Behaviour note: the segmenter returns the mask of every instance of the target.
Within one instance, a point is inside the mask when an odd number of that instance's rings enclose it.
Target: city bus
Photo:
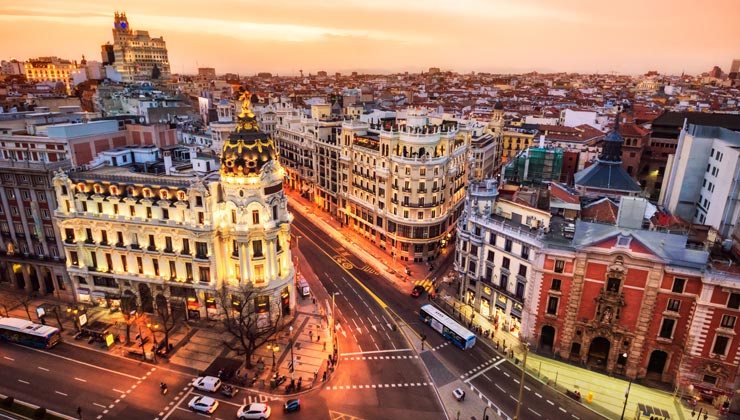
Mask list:
[[[439,309],[430,304],[425,304],[420,309],[420,319],[454,344],[464,350],[468,349],[474,346],[476,341],[476,336],[471,332]]]
[[[8,317],[0,318],[0,340],[6,341],[43,349],[48,349],[58,344],[61,340],[60,332],[58,328],[34,323],[24,319]]]

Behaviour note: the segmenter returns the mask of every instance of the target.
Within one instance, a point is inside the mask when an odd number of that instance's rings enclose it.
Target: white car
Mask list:
[[[209,414],[213,413],[219,405],[219,402],[213,398],[205,396],[196,396],[190,401],[188,405],[191,410]]]
[[[237,412],[237,418],[240,420],[250,420],[255,419],[260,420],[264,420],[269,418],[271,413],[271,409],[268,405],[260,403],[254,403],[247,405],[242,405]]]
[[[214,392],[218,391],[222,384],[220,379],[216,377],[210,376],[203,377],[199,377],[195,379],[192,385],[195,388],[202,391]]]

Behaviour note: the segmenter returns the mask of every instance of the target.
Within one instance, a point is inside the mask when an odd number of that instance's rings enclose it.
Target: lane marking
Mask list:
[[[528,407],[528,410],[540,417],[542,417],[541,414],[532,409]]]
[[[540,398],[542,398],[542,395],[536,392],[535,391],[535,395]]]
[[[547,402],[548,403],[553,406],[554,406],[554,403],[552,401],[548,400],[546,400]]]
[[[68,396],[68,394],[58,391],[55,391],[55,393],[63,396]]]
[[[40,369],[38,370],[42,370],[48,372],[50,371],[48,370],[50,369],[46,368],[40,366],[36,368]]]
[[[15,359],[12,358],[7,356],[3,356],[4,358],[5,359],[10,361],[14,361]]]
[[[87,382],[87,380],[81,378],[75,377],[74,379],[81,382]]]
[[[18,379],[18,383],[19,382],[29,385],[27,384],[30,384],[30,382],[24,380]]]
[[[564,412],[562,413],[567,413],[567,412],[564,408],[560,407],[558,407],[560,411]]]
[[[95,403],[92,404],[99,407],[100,407],[104,409],[107,409],[107,406],[101,404]]]

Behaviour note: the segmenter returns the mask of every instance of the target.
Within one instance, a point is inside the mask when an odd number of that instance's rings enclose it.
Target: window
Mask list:
[[[201,196],[197,196],[195,197],[196,201],[196,206],[198,207],[202,207],[203,205],[202,201],[202,197]]]
[[[138,272],[139,274],[143,274],[143,262],[142,257],[137,257],[137,266]]]
[[[555,262],[555,266],[554,271],[557,273],[563,273],[564,271],[565,260],[556,260]]]
[[[561,279],[552,279],[551,284],[551,290],[558,291],[562,290],[561,289],[561,283],[562,283]]]
[[[487,256],[487,261],[492,262],[494,261],[494,252],[490,250],[489,249]]]
[[[152,262],[155,276],[160,276],[159,263],[157,259],[153,259]]]
[[[167,209],[162,209],[162,219],[164,220],[168,220],[169,218],[169,210]]]
[[[102,214],[103,212],[103,208],[102,203],[98,202],[97,205],[97,212]]]
[[[729,337],[720,335],[716,335],[714,345],[712,351],[713,354],[724,356],[726,353],[729,342]]]
[[[520,282],[517,282],[516,286],[515,295],[517,299],[522,300],[524,299],[524,296],[525,284]]]
[[[278,207],[277,205],[273,205],[272,208],[272,214],[273,220],[277,220],[278,218]],[[381,195],[383,195],[382,192]]]
[[[663,318],[662,324],[659,333],[659,337],[662,338],[671,339],[673,334],[673,330],[675,325],[675,320],[670,318]]]
[[[667,311],[678,312],[680,307],[680,300],[678,299],[669,299],[668,302],[667,307]]]
[[[504,274],[502,274],[500,278],[499,286],[503,289],[507,289],[508,285],[508,275]]]
[[[130,205],[129,208],[130,215],[131,217],[135,217],[136,216],[136,212],[135,207],[134,205]]]
[[[502,267],[508,270],[510,267],[510,259],[507,257],[503,257],[502,263]]]
[[[71,263],[73,266],[77,266],[79,265],[79,261],[77,252],[75,251],[70,251],[70,257]]]
[[[125,255],[121,255],[121,264],[123,272],[128,272],[128,270],[127,259]]]
[[[470,256],[476,258],[477,258],[478,254],[478,246],[471,243],[470,246]]]
[[[254,240],[253,242],[252,240],[253,249],[253,253],[254,257],[263,257],[262,242],[262,240]]]
[[[208,255],[208,248],[207,243],[203,242],[197,242],[195,243],[196,247],[196,256],[199,258],[206,258]]]
[[[730,293],[730,295],[728,299],[727,307],[731,309],[740,309],[740,293]]]
[[[512,248],[512,241],[509,239],[505,239],[505,245],[504,247],[505,251],[510,252],[511,252]]]
[[[736,322],[737,318],[736,316],[728,315],[723,315],[720,326],[721,325],[722,328],[734,329]]]
[[[152,250],[156,250],[155,236],[151,234],[149,236],[149,242],[148,249],[154,251]]]
[[[93,237],[91,228],[86,228],[86,242],[89,243],[93,243]]]
[[[101,232],[101,244],[104,245],[108,245],[109,241],[108,243],[107,231],[103,230]]]
[[[165,252],[172,252],[173,250],[172,243],[172,239],[170,236],[166,236],[168,237],[165,237]]]
[[[519,265],[519,270],[518,275],[525,277],[526,277],[527,273],[527,266],[522,264]]]
[[[529,257],[529,247],[527,246],[522,246],[521,257],[524,259],[528,259]]]
[[[182,241],[182,254],[190,254],[189,241],[188,239],[184,238]]]
[[[496,244],[496,235],[491,233],[489,239],[489,244],[495,246]]]
[[[672,292],[677,293],[683,293],[685,285],[686,279],[678,278],[674,278],[674,282],[672,288]]]
[[[559,301],[559,298],[554,296],[550,296],[548,299],[547,310],[546,308],[546,313],[552,315],[556,315]]]
[[[169,267],[170,275],[170,279],[175,279],[177,278],[176,265],[175,261],[169,261]]]
[[[199,281],[203,283],[210,283],[210,268],[208,267],[199,267]]]
[[[259,224],[260,220],[259,214],[259,210],[253,210],[252,213],[252,223],[255,224]]]

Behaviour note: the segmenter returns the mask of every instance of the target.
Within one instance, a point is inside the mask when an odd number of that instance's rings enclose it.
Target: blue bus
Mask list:
[[[476,341],[476,336],[471,332],[439,309],[430,304],[425,304],[420,309],[420,319],[454,344],[464,350],[473,347]]]
[[[12,342],[28,346],[44,349],[48,349],[58,344],[61,340],[59,329],[51,326],[36,324],[30,321],[22,319],[9,317],[0,318],[0,340]]]

